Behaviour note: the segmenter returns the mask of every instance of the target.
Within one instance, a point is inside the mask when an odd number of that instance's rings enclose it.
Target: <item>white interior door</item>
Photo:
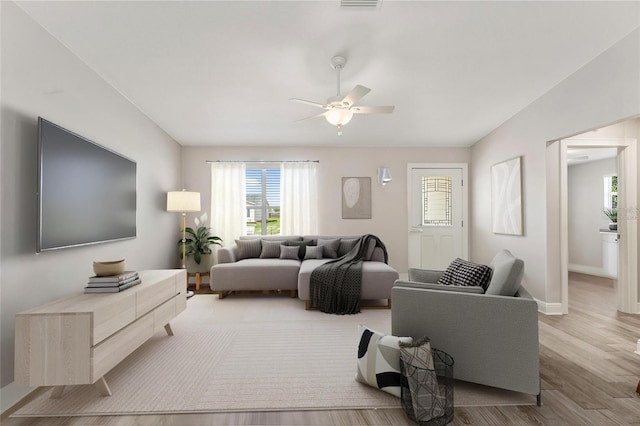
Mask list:
[[[457,257],[468,259],[466,222],[467,214],[467,198],[463,183],[466,179],[466,165],[446,165],[441,166],[433,165],[410,165],[408,170],[409,216],[409,246],[408,267],[439,270],[446,269],[450,262]]]

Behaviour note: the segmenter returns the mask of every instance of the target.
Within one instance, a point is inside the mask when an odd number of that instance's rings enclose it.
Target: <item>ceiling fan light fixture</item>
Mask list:
[[[351,120],[353,116],[353,112],[348,109],[337,108],[333,108],[324,114],[327,121],[331,124],[335,126],[339,126],[347,124]]]

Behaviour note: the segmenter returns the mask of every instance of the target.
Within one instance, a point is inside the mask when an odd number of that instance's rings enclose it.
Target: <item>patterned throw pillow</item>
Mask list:
[[[341,239],[340,242],[337,253],[337,257],[341,257],[350,252],[356,245],[359,240],[358,238],[354,238],[352,239]]]
[[[356,381],[366,384],[384,391],[398,397],[401,395],[401,390],[400,381],[401,377],[400,368],[400,351],[399,346],[400,342],[410,343],[414,340],[410,337],[398,337],[385,335],[379,332],[371,330],[364,326],[360,325],[359,330],[358,358],[357,367]]]
[[[284,241],[272,241],[262,240],[262,248],[259,258],[280,258],[280,245],[284,243]]]
[[[312,240],[310,240],[292,241],[290,240],[285,242],[285,245],[290,246],[298,246],[299,248],[298,256],[300,260],[306,259],[305,258],[306,247],[312,244]]]
[[[317,244],[318,247],[323,247],[323,258],[330,258],[334,259],[338,257],[338,248],[340,244],[340,238],[334,239],[318,239]]]
[[[261,239],[253,239],[249,240],[234,240],[238,248],[238,260],[250,258],[258,258],[261,253]]]
[[[280,248],[280,259],[286,259],[299,260],[299,249],[300,248],[291,246],[281,245]]]
[[[320,246],[307,246],[305,252],[304,259],[322,259],[323,257],[323,248]]]
[[[490,267],[486,265],[482,265],[456,258],[447,268],[438,281],[438,284],[447,285],[474,286],[481,286],[485,291],[490,283],[492,271]]]

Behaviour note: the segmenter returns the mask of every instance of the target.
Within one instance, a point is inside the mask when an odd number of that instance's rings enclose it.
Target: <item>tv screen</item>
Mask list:
[[[136,163],[129,159],[46,120],[38,117],[38,150],[39,168],[38,191],[38,231],[37,252],[126,239],[136,238]]]

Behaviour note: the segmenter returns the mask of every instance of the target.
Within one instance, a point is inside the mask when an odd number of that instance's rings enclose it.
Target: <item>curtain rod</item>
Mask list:
[[[249,160],[245,161],[235,160],[206,160],[205,163],[319,163],[319,160],[286,160],[282,161],[268,160],[267,161],[263,160]]]

